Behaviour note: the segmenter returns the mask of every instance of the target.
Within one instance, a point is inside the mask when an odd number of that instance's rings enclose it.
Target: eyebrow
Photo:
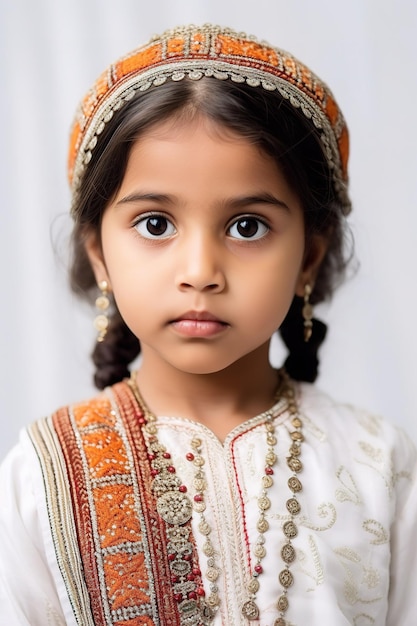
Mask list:
[[[231,206],[237,209],[242,209],[249,205],[256,204],[265,204],[275,206],[282,209],[289,211],[289,207],[286,203],[275,196],[269,193],[265,192],[260,192],[262,193],[252,195],[233,198],[228,202]]]
[[[117,201],[116,206],[126,204],[135,203],[143,201],[151,201],[169,203],[173,203],[173,197],[169,195],[165,194],[156,193],[148,192],[138,193],[140,192],[135,192],[124,197]]]
[[[289,211],[289,207],[286,203],[275,196],[267,192],[261,192],[258,194],[254,194],[246,196],[236,197],[224,200],[224,204],[236,209],[243,209],[248,206],[255,204],[264,204],[274,206]],[[152,201],[167,204],[175,204],[175,197],[168,194],[164,194],[151,192],[135,192],[120,199],[116,204],[116,206],[147,201]]]

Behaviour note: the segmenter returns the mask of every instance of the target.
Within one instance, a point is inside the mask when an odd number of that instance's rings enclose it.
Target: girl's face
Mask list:
[[[106,279],[110,285],[122,317],[140,341],[144,368],[148,362],[189,373],[204,374],[219,372],[261,353],[266,356],[270,339],[285,317],[295,293],[303,294],[305,284],[314,274],[325,251],[324,241],[317,240],[307,265],[305,261],[305,238],[303,214],[297,195],[289,186],[274,160],[260,151],[257,146],[204,118],[198,118],[190,122],[168,121],[157,126],[134,144],[120,189],[107,207],[102,220],[101,243],[93,235],[88,239],[87,250],[98,281]]]

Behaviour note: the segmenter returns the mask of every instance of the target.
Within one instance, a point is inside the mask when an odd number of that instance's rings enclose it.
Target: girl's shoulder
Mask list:
[[[417,464],[417,452],[415,444],[404,430],[389,420],[368,410],[353,405],[349,403],[339,402],[313,384],[298,383],[300,412],[305,422],[305,428],[313,440],[330,443],[334,450],[340,449],[341,454],[360,455],[374,462],[381,462],[383,458],[395,465],[406,466],[410,468],[415,468]]]

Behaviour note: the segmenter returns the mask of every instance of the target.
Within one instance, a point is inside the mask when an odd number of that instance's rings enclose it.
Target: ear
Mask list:
[[[320,235],[313,235],[306,250],[304,258],[302,270],[300,272],[297,282],[296,291],[296,295],[303,297],[305,290],[305,285],[309,284],[313,287],[320,267],[328,248],[328,239]]]
[[[90,231],[85,235],[84,247],[89,260],[98,286],[102,281],[106,281],[111,291],[111,285],[104,259],[101,243],[98,233],[95,231]]]

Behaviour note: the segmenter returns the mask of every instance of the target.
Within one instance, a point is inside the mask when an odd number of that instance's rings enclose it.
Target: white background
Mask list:
[[[156,0],[147,3],[137,0],[0,0],[0,362],[0,458],[14,442],[21,426],[69,402],[85,398],[93,392],[88,354],[95,336],[90,323],[94,314],[74,300],[67,289],[65,260],[70,221],[68,217],[69,195],[66,180],[66,152],[69,129],[78,100],[110,62],[148,39],[151,34],[182,23],[211,21],[253,34],[292,52],[330,84],[347,118],[351,135],[351,194],[355,205],[351,221],[361,268],[356,278],[348,282],[320,312],[331,328],[322,355],[320,386],[337,398],[366,407],[405,427],[417,442],[416,400],[417,312],[416,284],[417,192],[417,5],[415,0],[309,0]]]

